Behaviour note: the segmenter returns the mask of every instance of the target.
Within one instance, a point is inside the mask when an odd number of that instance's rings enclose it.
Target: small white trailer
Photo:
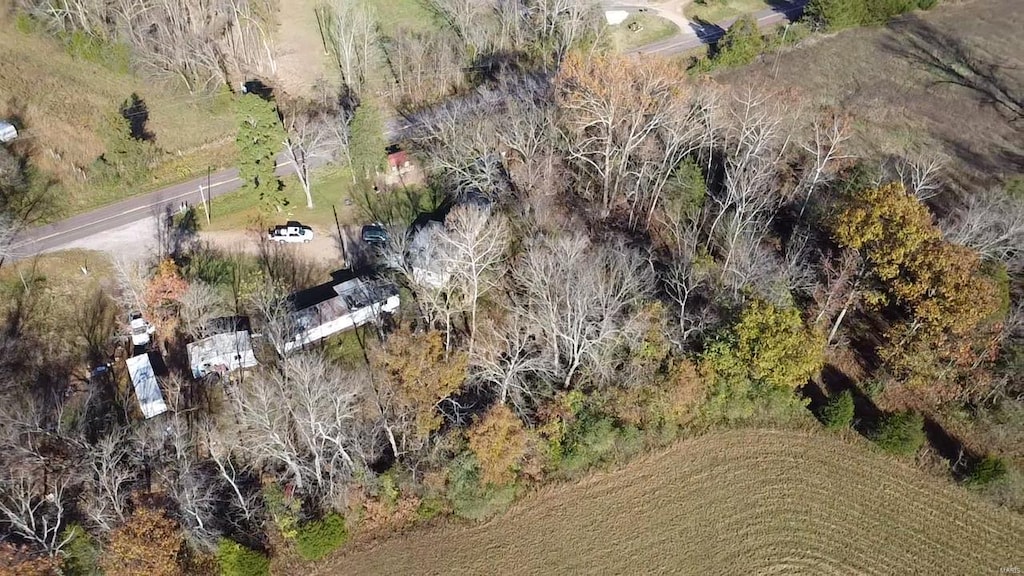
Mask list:
[[[12,141],[18,137],[18,132],[14,125],[9,122],[0,119],[0,143],[7,143]]]

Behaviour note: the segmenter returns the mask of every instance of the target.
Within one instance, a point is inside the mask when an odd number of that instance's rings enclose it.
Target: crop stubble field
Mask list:
[[[875,452],[861,439],[846,441],[819,433],[748,430],[722,433],[682,442],[663,452],[647,456],[616,472],[595,474],[580,482],[556,486],[531,496],[500,517],[478,526],[445,526],[419,530],[331,558],[307,574],[621,574],[628,573],[751,574],[794,573],[823,574],[993,574],[1024,562],[1024,519]]]

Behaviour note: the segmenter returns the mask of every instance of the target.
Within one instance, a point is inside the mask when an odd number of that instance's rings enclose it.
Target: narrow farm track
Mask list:
[[[305,574],[621,574],[626,573],[753,574],[993,574],[1004,568],[1024,565],[1024,518],[997,508],[959,489],[879,454],[859,442],[847,442],[825,434],[779,431],[747,431],[716,434],[684,442],[613,473],[596,474],[579,482],[550,488],[528,498],[500,517],[477,526],[453,525],[417,531],[332,557]]]

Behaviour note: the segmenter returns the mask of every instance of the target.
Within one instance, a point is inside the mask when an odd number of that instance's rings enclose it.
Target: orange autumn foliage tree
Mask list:
[[[184,294],[188,288],[188,282],[181,276],[178,266],[170,259],[165,259],[159,265],[146,287],[145,296],[146,316],[156,329],[159,337],[165,341],[172,336],[178,326],[178,306]]]
[[[878,353],[897,377],[918,386],[956,379],[962,370],[976,366],[992,350],[1000,301],[997,284],[983,273],[981,259],[976,252],[944,240],[927,207],[906,192],[901,183],[859,191],[852,195],[837,218],[833,231],[838,243],[862,253],[879,285],[880,301],[902,310],[905,316],[891,326]]]
[[[681,68],[664,59],[647,59],[640,63],[631,58],[610,54],[599,55],[570,53],[564,61],[555,82],[555,90],[559,121],[566,138],[569,162],[575,167],[582,180],[581,192],[588,200],[599,201],[603,212],[608,213],[617,202],[624,199],[628,202],[631,220],[648,219],[651,209],[659,203],[666,179],[662,176],[669,173],[695,144],[696,117],[704,113],[704,107],[697,101]]]
[[[467,431],[470,450],[474,453],[481,471],[481,479],[484,484],[505,485],[515,480],[518,470],[526,455],[528,443],[527,433],[521,421],[506,404],[496,404]]]
[[[177,576],[183,574],[180,562],[184,544],[184,537],[177,523],[167,517],[163,510],[141,507],[134,512],[127,522],[113,531],[100,563],[104,576]]]

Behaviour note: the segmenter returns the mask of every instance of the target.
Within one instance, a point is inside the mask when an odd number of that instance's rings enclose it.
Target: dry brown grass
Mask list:
[[[85,171],[103,151],[104,145],[97,131],[103,116],[114,112],[133,92],[139,94],[149,108],[148,130],[153,133],[158,147],[165,152],[165,164],[156,171],[155,178],[165,182],[184,179],[210,165],[215,167],[233,162],[235,119],[231,106],[215,106],[216,98],[194,96],[129,75],[114,72],[100,65],[71,58],[58,42],[40,33],[25,34],[16,29],[13,20],[0,9],[0,116],[18,115],[26,130],[18,145],[31,147],[33,162],[45,172],[54,176],[66,184],[72,211],[118,198],[97,196],[126,196],[143,190],[104,191],[90,190],[83,186]]]
[[[750,430],[721,433],[683,442],[612,473],[596,474],[578,483],[557,486],[530,497],[499,518],[477,526],[450,526],[420,530],[332,558],[312,570],[292,569],[294,574],[618,574],[629,573],[740,574],[797,573],[820,574],[955,574],[998,573],[1000,567],[1019,566],[1024,559],[1024,519],[988,504],[961,490],[875,452],[857,437],[847,441],[821,433]]]
[[[1017,86],[1017,99],[1024,88],[1024,16],[1019,0],[981,0],[953,5],[942,4],[936,9],[906,16],[885,27],[849,30],[830,37],[814,37],[781,55],[775,75],[776,57],[772,54],[758,64],[721,75],[723,83],[739,86],[753,85],[796,90],[812,105],[836,107],[854,118],[857,151],[865,157],[935,152],[949,161],[951,175],[966,186],[988,186],[1008,175],[1024,172],[1024,139],[1020,120],[1013,123],[991,105],[985,94],[946,82],[914,55],[914,36],[925,30],[938,36],[946,64],[956,64],[948,49],[953,41],[965,43],[980,64],[997,66],[997,75],[1011,86]]]
[[[313,92],[314,83],[326,82],[331,86],[337,86],[340,81],[336,68],[331,61],[332,57],[324,53],[324,45],[316,14],[316,7],[322,3],[318,0],[281,0],[277,15],[278,27],[275,42],[277,71],[276,75],[281,83],[280,88],[286,93],[293,96],[310,96]]]

